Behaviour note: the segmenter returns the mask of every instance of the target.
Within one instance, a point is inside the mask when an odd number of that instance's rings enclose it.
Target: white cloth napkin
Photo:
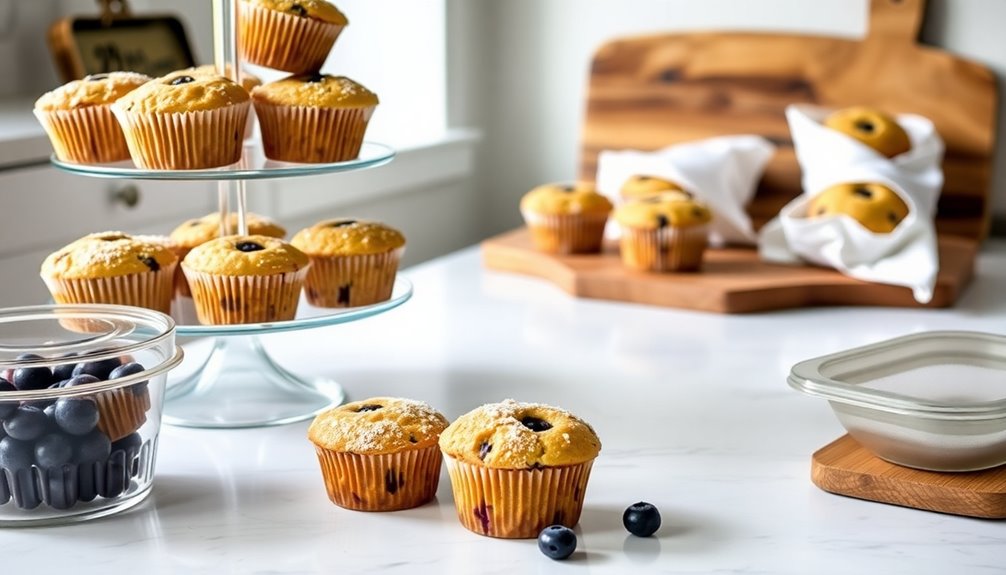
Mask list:
[[[718,246],[726,243],[754,245],[757,237],[744,207],[752,197],[765,166],[776,148],[761,136],[743,135],[718,137],[672,146],[651,152],[632,150],[602,151],[599,156],[596,183],[598,190],[610,198],[616,205],[622,202],[620,190],[625,181],[635,175],[645,175],[674,181],[710,207],[714,215],[710,228],[710,243]],[[618,237],[617,225],[609,225],[607,237]]]
[[[925,303],[931,300],[939,267],[935,227],[933,221],[943,178],[941,166],[944,145],[931,122],[919,116],[899,115],[896,120],[906,131],[912,144],[911,151],[889,159],[859,141],[826,127],[821,123],[828,113],[826,109],[794,104],[786,110],[797,157],[802,169],[804,193],[785,206],[777,217],[764,226],[760,233],[759,249],[762,259],[775,263],[797,264],[807,262],[834,268],[847,275],[861,280],[910,287],[917,302]],[[909,207],[909,215],[889,235],[870,232],[848,216],[811,219],[804,217],[811,198],[830,186],[845,182],[877,182],[887,186],[899,194]]]

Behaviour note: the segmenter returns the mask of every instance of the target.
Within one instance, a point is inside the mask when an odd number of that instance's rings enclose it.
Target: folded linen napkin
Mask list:
[[[892,158],[885,157],[866,145],[821,123],[830,111],[826,109],[803,105],[794,105],[786,109],[797,157],[803,173],[803,194],[786,205],[777,217],[761,228],[758,249],[763,260],[775,263],[797,264],[807,262],[834,268],[844,274],[866,281],[910,287],[917,302],[925,303],[931,300],[939,266],[934,220],[936,205],[943,182],[941,163],[944,146],[932,123],[923,117],[912,115],[899,115],[896,119],[908,134],[912,147],[910,151]],[[874,182],[884,184],[897,193],[909,207],[909,215],[890,233],[872,233],[850,217],[839,216],[811,219],[806,217],[807,207],[813,197],[830,186],[846,182]]]
[[[727,243],[754,245],[757,239],[749,217],[744,208],[753,196],[762,172],[776,147],[760,136],[741,135],[718,137],[671,146],[651,152],[634,150],[602,151],[599,156],[596,183],[598,190],[607,196],[617,205],[623,201],[620,195],[621,186],[632,176],[644,175],[666,179],[677,183],[711,208],[714,216],[710,226],[710,243],[719,246]],[[619,237],[617,225],[609,223],[607,237]]]

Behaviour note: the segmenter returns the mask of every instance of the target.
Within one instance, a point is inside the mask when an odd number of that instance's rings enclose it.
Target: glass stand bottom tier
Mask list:
[[[167,424],[204,428],[240,428],[279,425],[307,419],[328,408],[344,402],[345,394],[338,382],[324,378],[301,378],[278,365],[266,354],[258,335],[236,335],[216,338],[209,356],[203,365],[185,379],[170,384],[167,391],[163,419]]]

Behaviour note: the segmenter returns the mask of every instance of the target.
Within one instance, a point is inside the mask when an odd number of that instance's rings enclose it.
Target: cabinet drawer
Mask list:
[[[208,182],[174,182],[140,181],[90,178],[62,172],[48,166],[0,171],[0,258],[40,249],[52,249],[89,233],[108,230],[120,230],[134,233],[151,228],[165,234],[184,219],[211,211],[215,205],[215,184]],[[133,186],[138,193],[136,206],[129,207],[122,201],[113,200],[114,193]]]

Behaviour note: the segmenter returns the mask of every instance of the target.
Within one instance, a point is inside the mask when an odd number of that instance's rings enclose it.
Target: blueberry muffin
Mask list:
[[[242,59],[258,65],[292,73],[314,72],[322,67],[339,35],[348,23],[347,17],[332,4],[324,0],[242,0],[239,10],[239,48]]]
[[[459,520],[468,529],[479,534],[503,538],[534,538],[546,526],[557,524],[572,527],[578,522],[592,465],[600,451],[601,443],[591,426],[579,418],[561,409],[545,405],[507,401],[484,405],[458,418],[441,434],[439,442],[450,476]]]
[[[192,293],[199,321],[204,324],[241,324],[292,320],[295,316],[301,288],[310,264],[306,255],[282,240],[265,236],[228,236],[209,241],[192,249],[182,262],[182,267]]]
[[[106,74],[97,74],[73,81],[43,95],[35,103],[34,112],[50,139],[57,158],[63,161],[89,164],[127,160],[130,156],[122,130],[110,107],[115,101],[149,81],[149,76],[128,72],[113,72]]]
[[[843,133],[874,149],[879,153],[889,158],[908,152],[911,148],[911,143],[907,133],[897,122],[894,118],[878,110],[865,107],[854,107],[835,111],[824,122],[825,126]]]
[[[808,208],[808,218],[819,218],[840,215],[847,215],[872,232],[880,234],[890,233],[908,216],[909,207],[899,195],[887,186],[877,183],[858,182],[837,184],[826,189],[812,199]]]
[[[328,163],[353,160],[359,156],[367,126],[379,101],[377,94],[347,77],[311,73],[306,75],[291,76],[253,89],[252,95],[255,111],[261,125],[263,145],[266,157],[279,161],[309,163]]]
[[[433,499],[438,485],[442,457],[437,443],[441,433],[449,425],[445,417],[425,403],[407,399],[376,397],[343,405],[317,416],[308,430],[308,438],[315,445],[328,495],[332,502],[344,508],[365,511],[390,511],[417,507]]]
[[[188,220],[176,227],[170,234],[170,238],[178,247],[180,262],[194,248],[208,241],[220,237],[220,212],[214,212],[201,217]],[[286,230],[273,220],[257,214],[246,212],[246,223],[249,235],[260,235],[283,239],[286,235]],[[176,286],[179,294],[186,297],[191,297],[191,292],[179,266],[176,276]],[[229,213],[228,218],[228,235],[237,234],[238,217],[236,213]]]
[[[547,184],[534,188],[521,199],[520,210],[529,229],[536,249],[548,253],[571,254],[598,253],[601,249],[605,224],[613,206],[606,197],[597,192],[593,184],[582,182],[575,184]]]
[[[405,248],[406,238],[397,230],[381,223],[346,219],[333,219],[324,221],[298,232],[291,241],[292,245],[308,255],[312,263],[305,282],[305,290],[308,301],[314,306],[330,308],[368,305],[388,300],[391,296],[398,265]]]
[[[203,75],[180,71],[148,82],[114,103],[111,107],[123,130],[132,159],[139,168],[177,170],[210,168],[233,164],[241,158],[243,138],[250,104],[249,95],[241,86],[221,76]]]
[[[660,195],[628,202],[617,209],[614,216],[622,230],[620,249],[623,264],[630,269],[655,272],[694,271],[700,268],[707,243],[708,225],[712,218],[711,211],[704,204],[681,195],[672,193]]]
[[[688,192],[679,184],[670,180],[653,176],[643,175],[636,175],[629,178],[623,185],[620,190],[620,194],[623,199],[628,200],[639,199],[663,193],[679,193],[692,198],[692,194]]]
[[[100,303],[126,305],[150,308],[165,313],[169,312],[174,289],[174,274],[178,259],[174,252],[163,244],[118,232],[103,232],[86,236],[49,255],[42,264],[41,276],[56,303]]]

